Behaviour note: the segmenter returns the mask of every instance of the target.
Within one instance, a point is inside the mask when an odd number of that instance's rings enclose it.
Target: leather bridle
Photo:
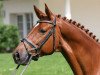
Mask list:
[[[37,21],[37,23],[47,23],[52,25],[52,27],[42,42],[39,42],[39,44],[40,44],[37,48],[35,44],[26,38],[24,38],[20,41],[23,42],[25,48],[28,55],[31,56],[29,51],[25,44],[25,41],[31,48],[32,51],[33,49],[36,53],[36,56],[33,57],[37,57],[39,54],[42,47],[47,41],[52,34],[53,36],[53,52],[55,49],[55,31],[56,23],[56,19],[52,22],[53,21],[41,20]],[[31,52],[31,54],[32,54],[32,53]],[[34,58],[33,59],[34,61]]]
[[[55,34],[56,20],[56,16],[54,20],[55,21],[44,20],[40,20],[36,22],[39,23],[47,23],[52,25],[52,27],[42,42],[40,42],[40,44],[37,48],[35,44],[26,38],[23,38],[21,41],[24,45],[26,51],[28,55],[28,57],[29,59],[27,64],[25,68],[20,75],[22,75],[25,70],[29,64],[32,59],[34,60],[38,60],[40,52],[40,51],[42,47],[47,41],[52,34],[53,36],[53,50],[52,54],[54,52],[56,48],[55,47]],[[34,50],[36,54],[35,56],[32,56],[32,52],[31,55],[28,49],[25,44],[25,41],[32,49],[30,50]],[[16,67],[15,71],[18,69],[21,64],[20,64]]]

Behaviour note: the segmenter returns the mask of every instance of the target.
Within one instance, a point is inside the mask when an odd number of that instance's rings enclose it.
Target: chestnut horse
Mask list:
[[[32,59],[35,60],[37,60],[40,56],[49,55],[50,55],[55,52],[56,49],[58,49],[60,53],[61,52],[64,57],[68,62],[74,74],[75,75],[100,75],[100,46],[98,41],[99,40],[95,38],[96,36],[92,34],[94,33],[89,32],[89,30],[84,28],[84,26],[83,26],[78,23],[77,23],[74,21],[66,19],[65,17],[63,18],[59,15],[57,15],[53,14],[47,6],[45,3],[45,13],[44,13],[41,11],[35,6],[34,7],[37,17],[40,19],[35,26],[31,31],[26,38],[23,39],[13,53],[13,57],[15,61],[17,64],[26,65],[29,59],[30,55],[32,55]]]

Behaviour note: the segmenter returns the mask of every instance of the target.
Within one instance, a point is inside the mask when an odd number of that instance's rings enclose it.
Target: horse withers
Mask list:
[[[44,13],[41,11],[35,6],[34,5],[34,9],[39,20],[35,26],[27,36],[26,38],[23,38],[13,53],[13,57],[15,61],[15,63],[22,65],[26,65],[28,62],[31,55],[33,60],[38,60],[39,56],[50,55],[56,51],[57,48],[62,54],[68,62],[75,75],[100,75],[100,46],[98,42],[98,41],[99,40],[94,37],[96,36],[89,32],[89,30],[84,28],[84,26],[80,26],[82,25],[74,21],[66,19],[65,17],[63,18],[59,15],[57,15],[53,14],[47,6],[45,3],[45,13]]]

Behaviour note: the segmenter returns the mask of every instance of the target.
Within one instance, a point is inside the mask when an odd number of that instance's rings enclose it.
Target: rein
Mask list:
[[[24,38],[20,41],[23,42],[24,46],[29,58],[28,61],[28,63],[27,64],[23,70],[20,75],[23,75],[24,71],[26,70],[32,59],[35,60],[35,61],[38,60],[39,56],[40,50],[42,47],[47,41],[52,34],[53,36],[53,52],[55,49],[55,34],[56,20],[56,16],[53,22],[52,21],[42,20],[37,21],[37,23],[47,23],[52,25],[53,26],[46,36],[44,40],[41,42],[40,41],[40,46],[38,47],[36,47],[34,43],[33,43],[29,40],[26,38]],[[30,54],[28,49],[25,44],[25,41],[32,49],[30,50],[35,50],[36,54],[35,56],[32,56],[32,54]],[[16,75],[16,71],[17,71],[21,64],[18,64],[18,65],[15,69],[13,74],[11,75]],[[36,59],[34,59],[34,58],[35,58]]]

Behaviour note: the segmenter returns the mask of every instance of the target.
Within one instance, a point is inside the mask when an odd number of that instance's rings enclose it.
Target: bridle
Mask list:
[[[37,23],[47,23],[52,25],[52,28],[51,29],[46,36],[42,42],[39,42],[39,44],[40,44],[37,48],[34,43],[33,43],[29,40],[26,38],[24,38],[20,41],[23,42],[25,49],[28,55],[30,56],[29,50],[27,48],[25,44],[25,41],[32,49],[30,50],[35,50],[36,54],[37,57],[38,55],[39,54],[42,47],[53,33],[53,52],[55,49],[55,30],[56,24],[56,20],[55,18],[54,22],[45,20],[38,20]]]
[[[47,41],[52,34],[53,36],[53,50],[52,54],[54,52],[56,48],[55,47],[55,34],[56,20],[56,16],[54,20],[55,21],[43,20],[38,20],[37,23],[47,23],[52,25],[52,27],[42,42],[40,42],[40,45],[38,47],[32,42],[26,38],[23,38],[21,41],[24,45],[26,51],[28,55],[28,57],[29,59],[27,64],[20,75],[23,75],[23,73],[26,69],[30,63],[32,59],[36,61],[37,60],[38,60],[40,52],[40,51],[42,47]],[[31,55],[28,49],[25,44],[25,41],[32,49],[30,50],[34,50],[36,54],[35,56],[32,56],[32,53]],[[17,71],[17,70],[21,64],[20,64],[16,67],[15,71]],[[14,74],[15,74],[15,73],[14,72]]]

